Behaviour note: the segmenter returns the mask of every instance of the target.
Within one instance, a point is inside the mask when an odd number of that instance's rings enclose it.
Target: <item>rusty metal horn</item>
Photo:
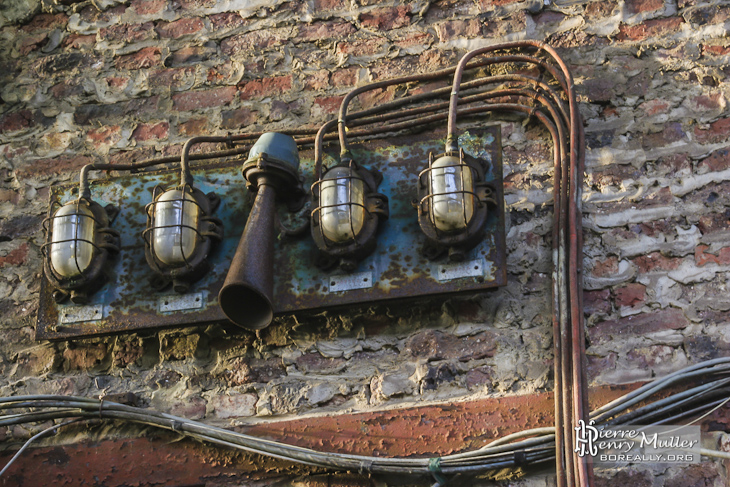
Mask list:
[[[304,191],[297,171],[299,160],[296,143],[291,136],[275,133],[268,133],[261,136],[251,150],[242,170],[248,189],[257,193],[253,206],[223,286],[219,293],[219,303],[225,315],[235,324],[251,330],[263,329],[272,322],[275,307],[273,301],[275,221],[276,200],[283,200],[289,204],[290,209],[301,205],[304,201]]]

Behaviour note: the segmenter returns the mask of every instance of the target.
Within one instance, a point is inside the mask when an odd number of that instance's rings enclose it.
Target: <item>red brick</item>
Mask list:
[[[406,342],[404,352],[416,358],[421,358],[431,361],[435,360],[454,359],[464,362],[494,356],[497,347],[495,337],[489,333],[484,332],[474,336],[460,338],[437,330],[425,330],[409,338]]]
[[[730,46],[710,45],[702,45],[701,50],[703,55],[708,54],[712,56],[724,56],[730,53]]]
[[[382,88],[371,90],[361,94],[358,98],[360,102],[361,107],[366,109],[385,103],[392,101],[394,99],[397,86],[394,85],[386,88]]]
[[[170,412],[173,415],[194,420],[199,420],[204,418],[206,413],[206,405],[207,403],[205,399],[201,397],[196,396],[194,397],[188,397],[183,401],[176,402],[172,404]]]
[[[709,248],[707,245],[698,245],[695,250],[695,261],[698,266],[703,266],[709,263],[713,263],[721,265],[726,265],[730,263],[730,247],[725,247],[718,250],[716,255],[704,252]]]
[[[167,3],[166,0],[132,0],[130,6],[137,14],[142,15],[152,15],[161,13]]]
[[[256,80],[246,83],[242,86],[240,95],[241,99],[246,100],[253,98],[260,98],[275,95],[279,95],[287,91],[290,91],[292,87],[292,75],[286,75],[272,78],[264,78],[260,80]]]
[[[46,176],[50,175],[57,176],[60,174],[75,173],[84,166],[93,162],[91,158],[83,156],[65,157],[61,156],[56,158],[35,160],[28,164],[16,170],[16,176],[18,180],[24,180],[33,177]]]
[[[28,255],[28,242],[23,242],[20,246],[10,251],[4,256],[0,256],[0,269],[6,265],[15,266],[21,265],[25,263]]]
[[[586,5],[585,10],[585,16],[591,19],[591,20],[596,19],[604,18],[612,15],[616,7],[616,4],[612,2],[591,2]]]
[[[329,374],[337,372],[343,369],[347,362],[341,358],[326,358],[318,353],[308,353],[297,358],[295,362],[298,370],[305,373],[312,373]]]
[[[618,486],[635,487],[652,487],[654,484],[654,477],[651,473],[646,471],[640,472],[624,468],[610,478],[601,477],[597,475],[595,478],[595,487],[614,487]]]
[[[248,23],[248,21],[242,17],[238,12],[225,12],[224,13],[216,14],[209,16],[213,29],[213,30],[218,31],[223,29],[227,29],[239,27]]]
[[[116,68],[122,70],[133,70],[149,68],[161,64],[161,50],[157,47],[147,47],[135,53],[118,57],[115,62]]]
[[[655,166],[658,171],[663,174],[675,175],[677,173],[691,168],[691,162],[688,154],[684,153],[674,154],[661,157],[656,161]]]
[[[642,147],[647,150],[668,145],[686,138],[686,134],[683,129],[682,124],[678,122],[665,124],[663,131],[657,133],[644,135],[642,139]]]
[[[345,42],[339,42],[336,49],[338,54],[350,54],[354,56],[367,56],[372,55],[382,50],[386,43],[385,39],[378,37],[377,38],[361,39]]]
[[[164,87],[169,88],[174,91],[179,91],[188,86],[188,77],[194,75],[195,71],[195,67],[182,67],[180,68],[172,68],[153,71],[150,75],[150,85],[154,87]]]
[[[638,107],[641,113],[651,116],[661,113],[666,113],[670,106],[668,102],[664,100],[658,99],[653,99],[647,101],[643,103]]]
[[[632,368],[643,370],[649,369],[663,363],[665,363],[672,359],[673,351],[671,347],[664,345],[654,345],[649,347],[636,348],[628,352],[627,357]]]
[[[646,286],[638,283],[632,283],[614,290],[615,300],[616,305],[620,307],[628,307],[637,308],[642,306],[646,298]]]
[[[304,80],[304,90],[323,90],[329,86],[329,79],[330,73],[326,70],[320,70],[311,75],[307,75]]]
[[[615,256],[610,256],[605,259],[601,260],[597,260],[593,265],[592,270],[590,274],[596,277],[601,277],[612,276],[618,272],[618,258]]]
[[[172,96],[173,104],[173,109],[179,111],[187,111],[227,105],[234,99],[237,92],[237,88],[232,86],[230,87],[222,87],[204,91],[190,92],[180,93]]]
[[[4,114],[0,119],[0,133],[13,132],[29,128],[36,124],[34,114],[29,110],[20,110],[22,111]]]
[[[390,7],[376,8],[365,13],[360,14],[359,19],[363,27],[375,29],[381,31],[386,31],[403,27],[409,25],[411,20],[410,15],[410,9],[408,5],[401,5],[394,7]]]
[[[226,39],[221,42],[221,49],[223,53],[230,56],[239,52],[247,53],[253,51],[275,47],[283,44],[286,39],[284,34],[289,31],[285,29],[273,29],[271,30],[260,30],[234,36]]]
[[[611,290],[605,289],[597,291],[585,291],[583,295],[584,301],[584,313],[587,315],[591,315],[599,313],[602,314],[607,314],[611,312],[610,291]]]
[[[635,258],[631,261],[638,267],[640,273],[647,273],[657,271],[669,271],[677,269],[681,263],[682,259],[665,257],[660,252],[654,252],[647,255]]]
[[[344,97],[340,96],[332,96],[328,97],[319,97],[314,99],[314,105],[318,108],[320,113],[329,114],[333,114],[338,112],[339,108]]]
[[[64,370],[86,370],[98,367],[103,364],[107,356],[107,348],[105,344],[100,343],[88,344],[70,346],[63,353],[63,357],[65,361],[64,366]]]
[[[187,46],[176,51],[172,54],[171,65],[175,67],[187,64],[198,64],[207,60],[215,56],[216,50],[206,46]]]
[[[388,61],[382,62],[371,68],[371,73],[373,80],[380,81],[378,80],[390,79],[408,74],[423,71],[423,67],[429,65],[426,63],[421,63],[418,56],[407,56],[405,57],[401,57]]]
[[[132,133],[132,138],[138,141],[159,140],[167,138],[169,130],[169,122],[160,122],[158,123],[147,123],[139,124]]]
[[[619,28],[620,32],[615,38],[620,41],[641,41],[651,37],[655,37],[665,35],[670,35],[674,33],[679,29],[680,25],[684,23],[684,19],[680,17],[670,17],[646,21],[646,22],[633,26],[629,26],[622,24]]]
[[[178,134],[183,135],[191,136],[200,135],[208,133],[208,118],[196,118],[187,121],[178,125]]]
[[[713,152],[698,164],[698,169],[706,169],[713,172],[722,171],[730,167],[730,148],[722,148]]]
[[[118,89],[122,89],[127,86],[131,78],[125,77],[109,77],[105,79],[108,86],[112,88]]]
[[[117,125],[106,126],[96,129],[89,130],[87,134],[87,140],[93,144],[96,147],[104,145],[113,145],[121,140],[121,127]]]
[[[679,467],[672,470],[670,476],[664,480],[664,487],[712,487],[721,483],[723,474],[719,470],[717,465],[712,462],[707,462],[703,463]],[[720,478],[720,482],[716,481]]]
[[[650,333],[666,330],[673,330],[682,329],[689,325],[690,323],[681,310],[674,308],[668,308],[663,310],[650,313],[646,313],[630,316],[616,320],[612,320],[601,322],[590,328],[589,333],[592,342],[602,343],[610,340],[619,338],[628,339],[629,337],[640,336]]]
[[[689,106],[693,111],[697,112],[719,110],[725,105],[724,100],[724,95],[720,92],[709,95],[702,95],[695,97],[689,98]]]
[[[66,99],[73,96],[78,96],[84,94],[84,88],[78,80],[67,80],[53,86],[49,90],[54,98],[59,99]]]
[[[257,115],[248,108],[241,108],[241,109],[224,112],[222,112],[222,121],[221,128],[233,130],[241,130],[247,126],[255,123],[257,119]]]
[[[62,13],[57,14],[38,14],[32,17],[32,19],[26,24],[21,27],[21,30],[25,32],[32,32],[38,30],[47,29],[49,30],[55,27],[65,27],[68,22],[68,16]]]
[[[730,136],[730,118],[722,118],[710,124],[709,128],[705,129],[695,128],[694,132],[695,140],[700,143],[712,143],[712,144],[726,141]]]
[[[468,20],[456,20],[444,22],[436,26],[436,30],[438,37],[441,42],[445,42],[456,37],[461,37],[472,38],[480,35],[481,31],[481,27],[480,22],[476,19],[472,19]]]
[[[294,40],[301,40],[310,41],[324,39],[336,38],[341,39],[352,33],[356,32],[356,28],[349,22],[336,20],[338,21],[317,22],[310,24],[301,25],[297,36]]]
[[[486,20],[483,26],[482,33],[485,37],[495,36],[503,36],[526,30],[526,11],[518,10],[513,12],[510,16],[504,19]]]
[[[331,86],[336,87],[353,86],[357,84],[359,76],[359,67],[349,67],[347,68],[341,68],[336,70],[331,76]]]
[[[686,15],[688,22],[698,25],[708,25],[723,23],[730,18],[730,8],[717,5],[706,5],[687,11]]]
[[[488,366],[483,366],[474,369],[470,369],[464,377],[464,384],[470,392],[485,385],[492,385],[494,374],[492,368]]]
[[[427,50],[418,57],[418,71],[420,72],[428,70],[432,70],[446,67],[454,65],[458,62],[459,56],[458,52],[454,51],[446,51],[431,49]]]
[[[130,340],[122,339],[117,340],[114,346],[113,357],[113,364],[117,367],[125,367],[140,360],[144,353],[144,348],[141,341],[139,338]]]
[[[186,35],[194,34],[204,29],[204,24],[201,18],[182,18],[182,19],[172,22],[161,23],[156,26],[155,30],[161,38],[168,38],[177,39]]]
[[[155,151],[153,147],[145,147],[132,150],[126,150],[110,154],[107,161],[111,164],[128,164],[137,162],[155,157]]]
[[[520,2],[521,0],[477,0],[477,4],[480,9],[484,9],[493,10],[494,7],[499,7],[508,5]]]
[[[71,34],[65,38],[62,42],[62,47],[69,47],[73,49],[86,49],[91,48],[95,45],[96,41],[96,35],[85,35]]]
[[[395,40],[395,45],[401,48],[407,49],[413,47],[426,47],[432,44],[434,37],[433,35],[427,32],[411,32],[403,38]]]
[[[223,377],[230,386],[236,386],[251,383],[265,383],[285,375],[285,368],[280,358],[262,359],[240,357],[235,359],[227,366]]]
[[[562,13],[551,11],[544,11],[540,13],[532,16],[533,20],[537,26],[547,25],[561,22],[566,16]]]
[[[314,0],[314,7],[315,11],[322,10],[330,10],[343,8],[346,4],[346,0]]]
[[[714,233],[720,231],[725,231],[730,230],[730,213],[713,213],[713,214],[701,216],[698,223],[698,227],[703,235]]]
[[[37,50],[41,48],[46,42],[48,37],[48,33],[38,33],[40,34],[31,35],[23,38],[18,46],[18,50],[21,56],[25,56],[32,52]]]
[[[99,30],[99,36],[102,41],[121,41],[127,43],[137,42],[155,38],[152,21],[140,24],[118,24],[103,28]]]
[[[629,13],[633,14],[637,14],[641,13],[654,11],[664,7],[664,0],[626,0],[625,4]]]
[[[586,370],[589,382],[595,379],[605,372],[615,369],[617,356],[615,352],[610,352],[605,356],[597,356],[589,354],[586,355]]]

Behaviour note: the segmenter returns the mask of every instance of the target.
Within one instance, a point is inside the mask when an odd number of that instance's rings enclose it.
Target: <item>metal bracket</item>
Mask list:
[[[439,281],[445,281],[468,277],[484,277],[484,259],[477,259],[475,260],[468,261],[452,264],[438,265],[434,270],[433,278]]]
[[[78,306],[65,306],[59,310],[58,324],[70,324],[74,323],[100,321],[104,318],[104,314],[103,305],[99,304],[100,305]]]
[[[158,299],[158,309],[160,313],[197,309],[203,308],[205,303],[203,293],[193,293],[195,294],[175,295],[167,295],[163,296]]]
[[[330,293],[346,291],[357,289],[365,289],[373,287],[373,281],[372,272],[364,272],[360,273],[343,275],[336,275],[330,276],[326,283]]]

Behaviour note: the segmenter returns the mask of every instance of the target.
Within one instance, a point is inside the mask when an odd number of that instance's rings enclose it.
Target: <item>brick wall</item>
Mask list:
[[[244,332],[233,334],[214,327],[56,343],[33,342],[41,266],[42,222],[51,183],[75,181],[79,168],[90,162],[123,162],[179,153],[184,140],[195,135],[314,126],[333,118],[343,96],[354,86],[407,73],[426,72],[454,64],[466,50],[503,40],[535,38],[557,46],[574,73],[586,128],[587,152],[584,204],[586,316],[590,381],[596,385],[647,379],[702,360],[730,354],[730,303],[726,282],[730,267],[730,81],[730,3],[693,0],[647,0],[562,2],[497,0],[384,2],[369,0],[250,1],[236,0],[110,0],[103,11],[86,2],[29,2],[30,10],[0,10],[0,98],[0,329],[0,395],[47,393],[91,395],[132,391],[147,405],[179,415],[215,422],[292,414],[349,412],[431,401],[444,402],[552,389],[550,306],[551,155],[548,137],[539,127],[512,121],[503,123],[509,284],[497,292],[406,307],[378,307],[359,313],[279,320],[257,336]],[[605,485],[725,486],[726,474],[722,464],[707,463],[687,469],[641,469],[599,472]],[[395,89],[364,95],[357,103],[365,108],[395,98]],[[5,434],[21,440],[30,433],[16,428]],[[549,475],[523,485],[552,485]]]

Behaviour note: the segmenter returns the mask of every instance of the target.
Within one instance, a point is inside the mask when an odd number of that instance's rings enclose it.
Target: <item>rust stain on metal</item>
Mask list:
[[[443,134],[429,132],[353,145],[352,152],[359,162],[382,173],[385,178],[379,189],[390,198],[390,217],[379,231],[376,251],[362,262],[355,273],[368,271],[373,273],[373,287],[330,293],[323,283],[328,274],[315,266],[317,250],[309,235],[298,238],[282,237],[274,242],[273,309],[275,317],[300,312],[314,312],[354,305],[373,305],[393,300],[481,291],[506,284],[505,247],[501,160],[498,143],[489,143],[499,138],[500,128],[493,126],[475,130],[474,146],[489,153],[494,166],[493,183],[499,190],[500,211],[494,212],[487,224],[487,238],[466,256],[467,260],[483,258],[499,271],[479,277],[466,277],[448,281],[439,281],[432,276],[432,266],[445,262],[428,260],[420,251],[426,240],[418,225],[416,211],[410,204],[417,195],[417,176],[427,162],[427,152],[441,149]],[[209,258],[212,270],[190,289],[190,293],[202,293],[207,299],[200,309],[169,313],[158,312],[156,301],[170,291],[161,293],[154,290],[148,280],[152,273],[145,260],[142,233],[146,224],[144,205],[152,199],[151,190],[156,186],[169,187],[177,183],[178,170],[149,171],[122,178],[111,178],[93,182],[91,195],[102,204],[111,203],[121,207],[121,212],[112,226],[122,234],[121,254],[110,264],[108,283],[91,297],[89,305],[104,305],[104,317],[101,321],[58,325],[59,306],[53,300],[47,285],[42,285],[36,340],[61,340],[76,337],[95,336],[135,330],[201,325],[228,321],[219,306],[217,297],[228,271],[251,206],[240,169],[242,160],[225,161],[194,166],[195,186],[207,193],[213,191],[221,197],[221,204],[213,216],[225,221],[224,238]],[[313,172],[313,151],[302,151],[300,173],[309,178]],[[77,191],[76,185],[53,187],[52,198],[65,201]],[[416,249],[405,255],[404,248]]]

